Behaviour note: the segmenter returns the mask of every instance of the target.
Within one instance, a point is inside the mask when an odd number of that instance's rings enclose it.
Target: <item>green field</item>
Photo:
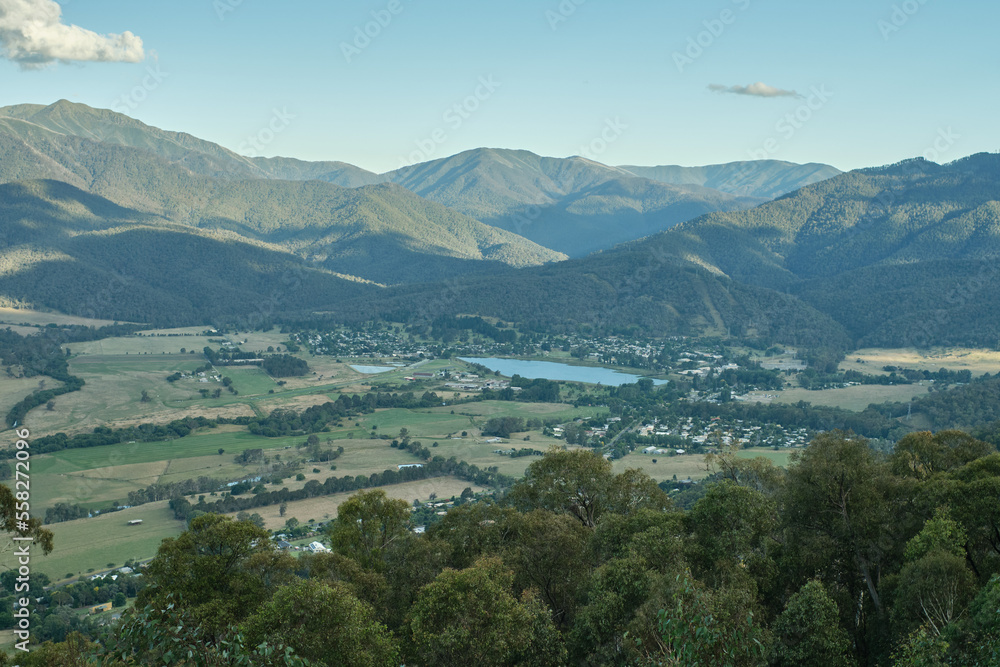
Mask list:
[[[63,580],[68,573],[86,575],[90,568],[98,571],[107,569],[108,562],[120,566],[130,558],[145,559],[153,556],[163,538],[178,535],[184,528],[184,523],[173,518],[173,514],[164,501],[91,518],[55,524],[47,527],[53,531],[55,548],[49,556],[42,556],[39,550],[32,558],[32,569],[49,575],[55,581]],[[126,522],[132,519],[142,519],[144,523],[138,526],[128,526]],[[6,566],[10,566],[10,554],[6,554]]]
[[[217,368],[219,373],[232,379],[234,388],[242,395],[250,396],[266,394],[271,390],[278,391],[278,385],[264,370],[256,366],[242,367],[228,366]]]
[[[679,479],[703,479],[709,474],[703,454],[688,454],[673,456],[651,455],[634,452],[625,457],[614,461],[613,468],[616,473],[620,473],[629,468],[641,469],[659,482],[670,479],[675,475]],[[763,457],[779,467],[786,468],[793,450],[783,449],[776,451],[765,448],[753,448],[738,451],[737,456],[747,458]],[[656,463],[651,462],[655,459]]]
[[[79,391],[57,397],[55,411],[38,408],[29,413],[26,422],[33,432],[39,435],[61,432],[77,432],[114,422],[165,421],[182,416],[168,402],[185,400],[191,398],[192,390],[166,382],[166,377],[176,371],[191,371],[205,362],[202,358],[179,355],[155,355],[81,356],[70,360],[70,372],[84,380],[86,385]],[[151,401],[140,403],[141,391],[147,391]]]
[[[816,405],[836,407],[858,412],[863,411],[872,403],[897,402],[908,402],[913,398],[928,393],[928,386],[916,384],[908,385],[862,385],[822,390],[808,390],[801,388],[788,389],[780,392],[770,392],[778,395],[774,402],[794,404],[800,401],[806,401]]]

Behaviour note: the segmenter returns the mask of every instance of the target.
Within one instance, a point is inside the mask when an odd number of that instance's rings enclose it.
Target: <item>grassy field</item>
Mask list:
[[[704,456],[700,454],[688,454],[673,456],[654,456],[634,452],[624,457],[613,461],[613,469],[615,473],[621,473],[628,469],[641,469],[658,482],[671,479],[675,474],[678,480],[704,478],[707,474]],[[653,463],[654,458],[657,462]]]
[[[841,370],[856,370],[873,374],[885,373],[881,369],[887,365],[910,368],[920,370],[936,371],[942,368],[954,371],[969,370],[975,375],[981,375],[988,372],[992,374],[1000,371],[1000,351],[984,349],[956,348],[933,348],[926,350],[920,350],[913,348],[899,349],[863,349],[849,354],[847,358],[840,366]]]
[[[912,384],[910,385],[863,385],[823,390],[808,390],[800,388],[788,389],[778,392],[769,392],[778,396],[774,402],[785,403],[796,403],[800,401],[806,401],[816,405],[837,407],[858,412],[863,411],[869,404],[889,402],[908,402],[914,397],[926,394],[928,390],[928,385]]]
[[[7,324],[25,324],[33,326],[44,326],[49,324],[66,325],[78,325],[98,327],[114,324],[115,322],[108,320],[103,320],[30,310],[15,309],[4,307],[0,309],[0,323]]]
[[[930,388],[925,384],[914,384],[910,385],[864,385],[822,390],[809,390],[797,387],[778,391],[756,392],[751,393],[748,400],[766,403],[773,402],[791,404],[804,401],[820,406],[838,407],[857,412],[864,411],[871,403],[898,402],[907,402],[916,397],[926,394]]]
[[[167,405],[168,402],[188,399],[192,395],[189,389],[166,382],[166,377],[176,371],[191,371],[203,363],[200,359],[179,355],[87,355],[74,358],[70,363],[70,372],[84,380],[86,384],[81,390],[57,398],[55,411],[36,409],[29,413],[26,423],[38,435],[60,432],[76,432],[114,423],[153,421],[163,422],[181,417],[185,414]],[[141,391],[147,391],[151,401],[140,403]]]
[[[658,482],[671,479],[675,474],[678,480],[689,479],[697,480],[705,478],[708,474],[704,454],[689,454],[674,456],[664,456],[650,455],[634,452],[627,456],[613,462],[613,468],[616,473],[620,473],[629,468],[640,468]],[[742,449],[737,455],[742,458],[764,457],[779,467],[787,467],[791,454],[795,450],[783,449],[776,451],[765,448]],[[651,462],[656,459],[656,464]]]
[[[218,369],[221,374],[232,379],[234,388],[241,394],[249,396],[266,394],[271,390],[277,390],[279,385],[261,368],[254,366],[248,367],[225,367]]]
[[[55,548],[49,556],[42,556],[39,551],[32,559],[32,569],[49,575],[55,581],[63,580],[66,574],[87,574],[88,570],[106,570],[109,562],[119,567],[130,558],[145,559],[153,556],[163,538],[177,535],[185,528],[184,523],[173,518],[173,514],[164,501],[104,515],[98,517],[54,524],[48,527],[53,531]],[[133,519],[143,519],[143,525],[128,527],[127,522]],[[4,555],[7,567],[11,567],[11,554]]]
[[[294,517],[304,524],[312,519],[318,522],[327,521],[336,517],[337,507],[354,493],[343,493],[333,495],[290,502],[285,517],[280,517],[280,506],[270,506],[252,510],[261,515],[267,529],[273,530],[284,526],[288,519]],[[416,499],[426,501],[434,492],[440,500],[460,495],[465,488],[471,487],[475,493],[485,489],[453,477],[436,478],[381,487],[389,497],[405,500],[410,503]]]
[[[62,386],[62,383],[47,377],[19,378],[12,378],[5,374],[0,374],[0,411],[0,415],[6,415],[13,406],[32,393],[40,389],[43,381],[45,389],[52,389]]]

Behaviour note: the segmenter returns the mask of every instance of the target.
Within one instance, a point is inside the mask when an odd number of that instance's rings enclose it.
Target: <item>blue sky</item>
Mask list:
[[[343,161],[379,172],[481,146],[519,148],[558,157],[582,154],[607,164],[709,164],[760,157],[832,164],[843,169],[883,164],[921,154],[943,163],[975,152],[1000,150],[998,122],[1000,53],[994,37],[1000,6],[985,2],[845,0],[821,3],[784,0],[643,1],[635,0],[508,0],[501,2],[390,0],[343,2],[235,0],[103,1],[65,0],[61,21],[103,35],[130,32],[142,40],[140,62],[101,62],[93,60],[138,59],[129,40],[130,55],[25,67],[8,59],[0,61],[0,104],[49,103],[61,98],[120,111],[160,128],[187,132],[245,153]],[[17,41],[0,17],[0,36],[10,56]],[[52,0],[0,0],[0,9],[11,4],[52,6]]]

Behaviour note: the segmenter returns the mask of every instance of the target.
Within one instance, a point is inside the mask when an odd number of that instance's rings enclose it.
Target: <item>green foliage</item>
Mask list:
[[[827,593],[821,582],[812,579],[790,598],[784,610],[775,623],[774,630],[774,654],[770,663],[776,667],[799,665],[822,665],[830,667],[847,667],[851,664],[850,655],[850,642],[847,634],[840,625],[837,606]]]
[[[204,514],[191,520],[188,529],[178,537],[165,539],[146,572],[148,585],[140,594],[137,605],[166,606],[168,595],[180,596],[193,619],[209,633],[222,633],[226,627],[242,621],[269,598],[278,586],[290,580],[295,565],[292,556],[274,551],[267,531],[247,521],[236,521],[217,514]]]
[[[388,498],[383,490],[362,491],[338,506],[338,515],[329,532],[333,550],[354,560],[366,569],[383,569],[386,550],[394,542],[406,536],[409,526],[409,505],[406,501]]]
[[[306,580],[278,588],[273,597],[243,623],[243,632],[251,646],[265,643],[291,647],[297,655],[307,659],[314,665],[334,667],[393,667],[400,664],[396,641],[383,625],[376,620],[372,608],[357,599],[345,584]]]
[[[498,558],[487,558],[476,562],[471,568],[458,571],[446,570],[420,592],[411,610],[408,626],[410,649],[417,664],[428,665],[537,666],[541,667],[560,665],[565,662],[566,650],[547,610],[530,592],[518,599],[512,594],[513,573],[506,569]]]
[[[646,508],[666,509],[670,506],[669,500],[652,479],[640,471],[629,470],[619,475],[613,474],[610,462],[595,453],[585,450],[568,451],[552,450],[542,459],[531,464],[522,479],[512,487],[509,497],[512,504],[522,510],[539,509],[568,513],[587,527],[594,527],[598,519],[606,513],[628,513]]]

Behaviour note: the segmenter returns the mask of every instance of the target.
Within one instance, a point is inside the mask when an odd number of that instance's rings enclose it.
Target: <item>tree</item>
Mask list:
[[[591,529],[605,512],[627,513],[644,508],[667,509],[670,505],[669,499],[650,477],[639,471],[631,470],[616,476],[612,471],[611,463],[599,455],[586,450],[566,451],[552,449],[542,459],[529,465],[524,478],[511,489],[509,497],[514,506],[523,511],[534,509],[546,509],[558,512],[568,512]]]
[[[140,401],[143,403],[147,403],[151,401],[151,397],[149,395],[147,390],[142,390],[141,395]]]
[[[845,578],[852,599],[871,602],[879,615],[884,611],[879,587],[886,558],[899,527],[894,521],[888,497],[893,483],[887,467],[869,447],[866,440],[835,431],[817,436],[804,451],[793,454],[782,499],[785,520],[791,533],[791,540],[803,556],[802,562],[821,560]]]
[[[811,580],[790,598],[784,610],[775,623],[774,630],[774,653],[771,664],[778,667],[805,665],[822,665],[826,667],[847,667],[851,664],[850,655],[850,640],[845,630],[840,626],[838,609],[819,580]]]
[[[371,607],[357,599],[344,583],[304,580],[280,588],[271,599],[246,620],[242,627],[250,646],[265,642],[286,645],[294,649],[297,655],[320,664],[350,667],[394,667],[400,664],[398,645],[386,627],[377,621]]]
[[[389,498],[382,489],[358,492],[338,507],[338,515],[329,530],[332,550],[354,560],[364,568],[379,570],[383,569],[385,551],[388,546],[408,534],[409,522],[409,504],[403,500]]]
[[[147,587],[142,590],[137,601],[138,606],[150,604],[164,609],[169,595],[174,595],[178,604],[189,610],[193,618],[210,633],[222,633],[227,626],[242,621],[269,597],[278,586],[290,580],[295,566],[295,558],[275,550],[267,531],[247,521],[235,521],[227,517],[214,514],[204,514],[191,520],[189,528],[178,537],[164,539],[146,573]]]
[[[421,590],[410,612],[408,627],[411,654],[416,662],[423,665],[475,665],[485,667],[514,665],[535,666],[561,665],[565,662],[566,650],[545,606],[528,591],[518,600],[512,593],[513,573],[506,569],[499,558],[493,557],[477,561],[471,568],[459,571],[446,570]]]
[[[279,508],[279,513],[280,517],[285,517],[288,507],[288,503],[286,502],[282,502]]]

